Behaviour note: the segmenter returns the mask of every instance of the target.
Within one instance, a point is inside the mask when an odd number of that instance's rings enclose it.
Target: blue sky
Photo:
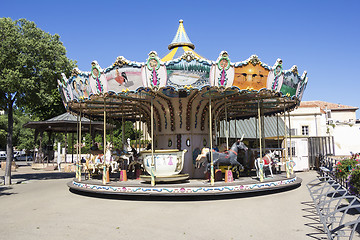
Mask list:
[[[102,68],[110,66],[119,55],[131,60],[142,62],[146,60],[149,52],[155,49],[161,58],[168,53],[167,45],[172,41],[178,27],[178,20],[183,18],[185,29],[190,39],[195,45],[195,52],[214,61],[222,50],[228,51],[232,62],[242,61],[254,54],[258,55],[262,62],[272,66],[278,58],[282,58],[285,70],[297,64],[300,74],[307,69],[309,81],[303,100],[319,100],[360,107],[360,75],[358,71],[360,63],[359,57],[360,49],[360,1],[307,0],[301,1],[244,1],[240,0],[232,1],[161,1],[105,1],[79,0],[45,1],[35,0],[31,1],[1,0],[0,17],[9,17],[13,19],[25,18],[35,22],[39,28],[52,34],[58,33],[67,50],[67,56],[76,61],[80,70],[89,71],[92,60],[97,60]],[[356,117],[360,118],[359,109]]]

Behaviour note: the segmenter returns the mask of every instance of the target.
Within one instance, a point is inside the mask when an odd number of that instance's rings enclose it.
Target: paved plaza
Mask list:
[[[322,228],[311,206],[311,199],[305,184],[316,178],[317,173],[313,171],[296,173],[303,180],[301,187],[287,191],[282,191],[270,194],[241,195],[216,199],[180,199],[176,201],[168,201],[164,198],[157,198],[149,200],[116,198],[96,198],[72,193],[65,184],[71,180],[72,174],[55,172],[37,171],[33,170],[28,167],[21,167],[14,173],[14,183],[11,187],[0,186],[0,239],[79,239],[205,239],[313,239],[327,239],[318,228]],[[0,175],[4,176],[4,172],[0,169]]]

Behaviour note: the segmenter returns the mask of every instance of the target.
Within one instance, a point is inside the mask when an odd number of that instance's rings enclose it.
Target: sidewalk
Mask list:
[[[61,172],[57,170],[53,171],[41,170],[35,170],[30,167],[32,166],[21,166],[16,169],[16,171],[12,171],[12,184],[18,184],[26,182],[30,180],[39,180],[54,179],[71,178],[75,176],[75,173],[71,173]],[[5,174],[4,170],[0,169],[0,184],[1,186],[4,182],[4,174]]]
[[[1,217],[0,231],[2,239],[103,239],[228,239],[300,239],[326,239],[325,235],[318,230],[322,225],[315,220],[316,216],[311,213],[311,198],[305,185],[316,177],[316,171],[296,173],[303,181],[302,186],[292,190],[264,195],[246,195],[235,198],[224,198],[219,200],[177,201],[150,201],[115,199],[95,198],[79,195],[69,192],[66,183],[70,180],[69,176],[58,173],[53,173],[55,177],[44,177],[53,174],[48,172],[37,174],[42,177],[28,179],[10,187],[0,186],[0,205]],[[33,176],[33,170],[19,168],[18,172],[14,174],[14,179],[18,176]]]

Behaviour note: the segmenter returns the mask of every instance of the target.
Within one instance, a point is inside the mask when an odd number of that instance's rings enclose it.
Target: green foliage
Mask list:
[[[335,173],[336,177],[341,178],[347,178],[350,173],[354,167],[358,164],[357,160],[353,159],[345,159],[338,162],[335,169]]]
[[[117,123],[115,128],[107,133],[106,137],[107,141],[112,143],[114,148],[123,149],[122,138],[122,132],[121,123]],[[134,129],[132,122],[125,122],[125,142],[127,141],[127,137],[131,139],[131,145],[135,146],[137,138],[142,137],[142,132]],[[90,133],[82,132],[82,147],[81,152],[84,154],[89,153],[89,151],[92,146],[92,141]],[[75,132],[73,141],[74,145],[72,147],[72,134],[68,134],[67,138],[68,146],[68,153],[71,153],[73,147],[76,153],[76,149],[77,137]],[[103,150],[103,133],[97,132],[94,138],[94,142],[99,146],[99,150]],[[55,142],[61,142],[61,148],[65,148],[65,133],[57,133],[55,136]],[[44,134],[44,142],[48,141]],[[55,143],[54,149],[57,150],[57,146]]]
[[[356,195],[360,194],[360,168],[358,165],[350,174],[348,178],[348,182],[349,190],[351,194],[356,194]]]
[[[14,21],[9,18],[0,18],[0,108],[7,110],[10,104],[25,111],[37,116],[42,120],[55,116],[64,111],[61,101],[60,95],[57,89],[57,79],[61,79],[61,72],[70,73],[71,69],[75,66],[75,63],[66,57],[66,51],[57,34],[53,35],[49,34],[38,28],[35,23],[22,18]]]
[[[122,134],[122,129],[121,122],[117,122],[115,123],[111,123],[115,125],[115,128],[107,133],[107,137],[106,137],[108,142],[112,142],[113,146],[116,150],[116,148],[122,149],[123,147]],[[124,140],[126,144],[128,138],[130,138],[130,140],[135,140],[142,136],[142,132],[138,130],[134,130],[133,123],[129,121],[125,121],[127,122],[124,122]],[[103,149],[103,136],[98,134],[95,138],[95,142],[99,143],[99,148]]]
[[[34,130],[28,128],[24,128],[23,125],[28,122],[32,120],[30,116],[21,112],[17,110],[15,110],[14,114],[14,118],[13,141],[13,145],[16,149],[21,150],[25,149],[28,150],[32,150],[34,147],[33,141],[34,139]],[[1,115],[0,118],[0,149],[6,149],[6,144],[7,128],[8,122],[7,115]]]

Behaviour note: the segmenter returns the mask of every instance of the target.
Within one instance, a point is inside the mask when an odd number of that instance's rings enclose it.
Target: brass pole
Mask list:
[[[78,145],[79,147],[79,114],[77,114],[77,138],[76,145],[77,143],[76,152],[77,159],[76,162],[76,179],[78,179],[79,178],[78,174],[79,158],[79,153],[78,149],[79,151]]]
[[[155,165],[154,158],[154,111],[153,100],[153,96],[151,96],[151,155],[152,153],[151,160],[151,186],[155,186],[155,180],[154,169]]]
[[[81,130],[82,126],[82,110],[80,106],[80,113],[79,130],[79,142],[78,146],[79,150],[78,167],[78,181],[81,181],[81,148],[82,138],[81,140],[82,134]]]
[[[260,100],[258,103],[258,122],[259,136],[259,140],[260,156],[260,160],[262,157],[262,136],[261,121],[261,117],[260,104]]]
[[[121,106],[122,114],[122,147],[124,151],[125,149],[124,150],[125,143],[125,129],[124,120],[124,116],[123,107],[124,101],[122,101],[122,108]]]
[[[212,135],[212,106],[211,97],[211,93],[210,91],[209,106],[209,122],[210,144],[210,153],[211,171],[211,176],[210,180],[211,182],[211,186],[214,186],[214,169],[213,152]]]
[[[263,166],[262,151],[262,131],[261,118],[260,101],[258,103],[258,120],[259,138],[259,148],[260,152],[259,161],[259,178],[260,182],[263,182],[264,178]]]
[[[106,105],[105,96],[104,98],[104,110],[103,127],[105,129],[103,129],[104,139],[103,154],[103,184],[106,184],[107,182],[107,174],[106,157]]]
[[[292,174],[294,173],[293,168],[294,165],[292,164],[294,164],[293,161],[292,148],[293,150],[292,145],[292,140],[291,127],[291,123],[290,112],[288,112],[289,129],[289,137],[290,145],[289,143],[290,147],[290,160],[289,164],[290,168],[290,173]]]
[[[277,147],[280,148],[279,132],[279,114],[276,115],[277,125]]]
[[[292,157],[292,140],[291,129],[291,125],[290,112],[288,112],[289,129],[289,137],[290,153],[290,160],[294,159]]]
[[[287,138],[286,123],[286,113],[285,102],[284,104],[284,127],[285,141],[284,145],[285,151],[285,161],[287,161],[288,157],[288,153],[287,142]]]
[[[285,145],[284,143],[285,151],[285,166],[287,178],[290,178],[290,171],[289,167],[290,163],[288,161],[288,152],[287,139],[286,122],[286,112],[285,101],[284,103],[284,119],[285,135]]]
[[[227,103],[225,99],[225,115],[226,131],[226,142],[227,150],[229,150],[229,138],[228,123],[227,108]]]
[[[140,153],[141,147],[141,134],[140,136],[142,129],[142,123],[141,112],[140,114],[140,121],[138,125],[139,129],[138,130],[139,135],[138,140],[139,138],[139,144],[138,142],[139,146],[138,144],[139,149],[138,147],[138,153]]]

